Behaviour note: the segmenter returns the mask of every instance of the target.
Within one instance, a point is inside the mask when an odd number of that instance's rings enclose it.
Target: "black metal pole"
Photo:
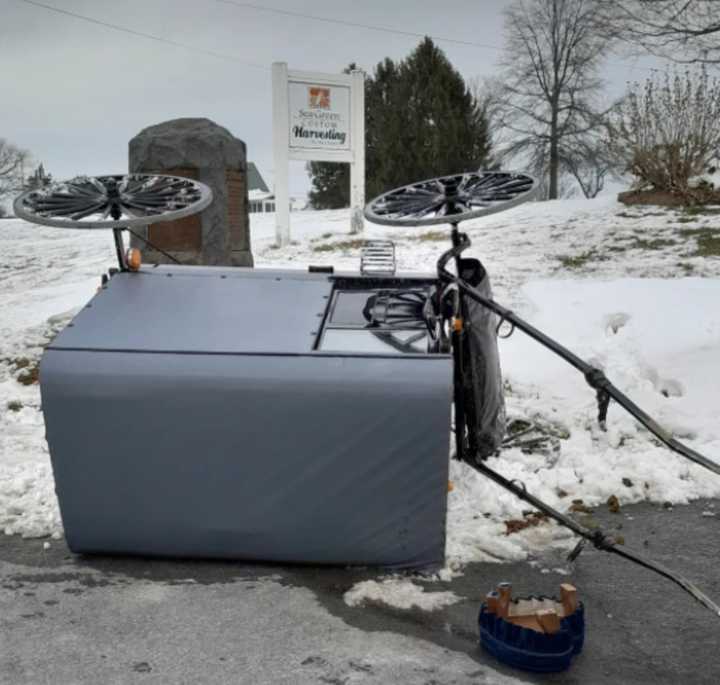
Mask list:
[[[454,410],[456,459],[465,461],[465,443],[466,421],[464,401],[464,374],[463,341],[464,313],[461,302],[461,298],[456,297],[455,312],[456,316],[451,334],[451,341],[453,356],[454,394],[453,400]],[[455,259],[456,271],[459,277],[461,272],[460,249],[463,241],[455,222],[452,226],[451,239],[453,247],[457,252]]]
[[[113,234],[115,247],[120,271],[128,271],[125,255],[125,251],[122,235],[123,228],[113,228]]]
[[[700,603],[720,617],[720,607],[690,581],[659,563],[648,559],[633,551],[617,545],[615,541],[603,531],[598,529],[592,531],[586,528],[568,516],[558,511],[530,493],[522,486],[515,481],[509,480],[483,463],[478,463],[473,460],[464,459],[467,464],[502,487],[549,516],[578,535],[591,542],[598,549],[619,555],[663,576],[680,586],[690,594]]]

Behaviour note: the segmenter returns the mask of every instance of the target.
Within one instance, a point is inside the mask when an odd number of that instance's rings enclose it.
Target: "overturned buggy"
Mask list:
[[[604,374],[493,300],[484,265],[463,255],[471,241],[459,229],[460,221],[502,210],[532,198],[535,180],[524,174],[480,171],[423,181],[383,194],[366,207],[367,219],[396,227],[449,223],[451,246],[439,259],[436,274],[396,275],[393,244],[368,243],[358,273],[337,273],[327,267],[310,267],[307,272],[178,265],[139,265],[134,252],[125,252],[121,232],[200,211],[212,198],[206,186],[183,178],[141,175],[82,178],[23,194],[16,201],[16,214],[33,222],[76,228],[113,228],[119,263],[91,301],[46,349],[41,365],[41,388],[48,440],[68,545],[76,552],[218,557],[298,562],[368,564],[410,567],[441,563],[444,557],[448,431],[454,432],[454,456],[568,528],[586,542],[639,563],[673,580],[717,614],[720,608],[686,579],[620,545],[601,530],[589,530],[489,467],[484,459],[503,447],[505,425],[496,331],[503,322],[528,334],[579,370],[597,394],[599,420],[604,426],[609,402],[614,400],[671,449],[718,474],[720,466],[676,440],[615,387]]]

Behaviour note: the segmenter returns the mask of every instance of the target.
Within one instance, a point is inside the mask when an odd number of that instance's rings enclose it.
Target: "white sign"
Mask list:
[[[290,82],[288,86],[289,90],[289,117],[290,133],[289,146],[293,149],[329,149],[350,150],[351,141],[350,122],[350,87],[322,85],[305,82]]]
[[[278,245],[286,245],[290,241],[288,172],[289,160],[342,162],[350,164],[351,204],[351,232],[361,232],[365,190],[364,73],[356,70],[349,74],[331,74],[311,72],[289,71],[285,63],[273,63],[273,134],[276,236]]]

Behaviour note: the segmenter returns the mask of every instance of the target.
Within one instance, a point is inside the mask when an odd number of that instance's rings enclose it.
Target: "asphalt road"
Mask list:
[[[612,555],[586,549],[566,576],[550,570],[565,565],[561,558],[543,558],[536,564],[476,564],[450,583],[428,583],[427,590],[451,590],[465,599],[440,611],[400,610],[380,605],[352,608],[343,603],[343,593],[360,580],[378,577],[372,570],[73,556],[61,540],[44,549],[44,541],[0,537],[0,683],[327,683],[341,685],[359,683],[417,683],[422,685],[533,682],[566,683],[653,683],[720,683],[720,620],[670,582]],[[540,677],[502,667],[478,648],[476,617],[481,597],[500,580],[512,581],[515,594],[556,593],[559,582],[574,582],[586,607],[587,634],[584,651],[566,673]],[[720,502],[701,501],[671,509],[645,504],[625,508],[618,514],[599,511],[593,516],[609,528],[621,526],[627,545],[683,573],[717,601],[720,597],[719,552]],[[702,516],[703,511],[717,509],[718,517]]]

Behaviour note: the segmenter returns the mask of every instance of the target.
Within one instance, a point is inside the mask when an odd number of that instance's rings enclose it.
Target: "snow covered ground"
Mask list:
[[[720,214],[689,214],[657,208],[627,208],[608,198],[533,203],[463,225],[473,241],[471,252],[482,258],[491,275],[496,298],[586,358],[603,367],[614,382],[680,438],[708,456],[720,461]],[[32,537],[62,534],[44,433],[38,388],[31,375],[45,341],[95,292],[101,274],[114,260],[111,237],[104,231],[64,231],[8,220],[0,221],[0,531]],[[574,499],[594,507],[615,494],[621,505],[645,499],[677,503],[701,496],[720,496],[720,478],[675,456],[655,441],[618,407],[611,405],[606,434],[597,429],[595,397],[578,373],[519,332],[500,344],[510,418],[533,420],[553,435],[556,447],[527,454],[517,448],[504,451],[491,465],[560,509],[567,510]],[[449,495],[447,566],[442,577],[457,572],[469,561],[530,559],[544,547],[572,545],[569,534],[548,522],[507,536],[505,521],[522,518],[525,505],[462,465],[450,465],[454,489]],[[349,213],[342,211],[292,213],[293,244],[281,249],[274,246],[273,215],[252,215],[252,242],[258,267],[318,264],[357,269],[360,242],[348,234]],[[367,225],[365,238],[391,237],[396,243],[400,270],[430,271],[447,242],[446,228],[395,229]],[[429,608],[453,600],[445,596],[426,601],[420,587],[386,581],[356,587],[346,599],[351,604],[384,597]]]

